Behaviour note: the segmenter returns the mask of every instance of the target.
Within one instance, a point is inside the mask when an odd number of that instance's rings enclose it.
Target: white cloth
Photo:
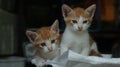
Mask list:
[[[47,61],[46,63],[54,65],[52,66],[54,67],[120,67],[120,58],[106,58],[91,56],[84,56],[74,52],[70,50],[66,52],[61,56],[55,60],[53,61]]]

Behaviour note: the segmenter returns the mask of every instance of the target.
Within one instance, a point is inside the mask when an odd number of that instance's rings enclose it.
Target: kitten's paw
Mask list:
[[[44,65],[41,67],[54,67],[52,65],[48,64]]]

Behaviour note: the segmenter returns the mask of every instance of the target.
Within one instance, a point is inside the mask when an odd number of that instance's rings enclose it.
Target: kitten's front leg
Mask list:
[[[93,42],[91,47],[90,48],[90,54],[88,55],[93,56],[97,56],[101,57],[103,56],[99,53],[96,42]]]
[[[34,57],[36,58],[32,59],[31,63],[32,61],[32,65],[33,64],[37,67],[54,67],[50,64],[45,63],[48,61],[44,59],[39,57]]]
[[[34,57],[36,58],[32,59],[31,63],[32,61],[32,64],[36,65],[36,67],[43,67],[41,66],[45,65],[45,60],[39,57]]]
[[[83,48],[83,50],[81,51],[81,55],[88,56],[90,51],[90,48],[88,47],[87,47]]]
[[[61,56],[64,52],[68,51],[68,48],[65,46],[61,46],[60,49],[60,54]]]
[[[90,50],[94,50],[96,53],[99,53],[97,48],[97,44],[94,42],[93,42],[91,47]]]

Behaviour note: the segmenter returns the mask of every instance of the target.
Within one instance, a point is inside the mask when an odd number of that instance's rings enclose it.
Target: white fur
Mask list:
[[[83,17],[81,15],[79,19],[77,22],[78,23],[73,23],[73,27],[75,31],[78,31],[80,29],[77,27],[81,27],[83,32],[85,30],[86,31],[89,27],[90,25],[86,23],[84,23],[82,22],[87,20]],[[71,21],[71,23],[72,23],[72,22]]]
[[[60,44],[56,43],[58,42],[52,43],[51,42],[52,39],[48,38],[50,39],[45,40],[38,36],[38,33],[36,32],[31,31],[27,31],[26,34],[31,42],[35,45],[37,45],[40,47],[36,49],[35,48],[36,52],[35,56],[38,56],[32,59],[32,63],[36,65],[38,67],[43,67],[44,64],[46,64],[46,60],[54,60],[57,56],[58,58],[60,51],[59,53],[59,49],[58,45]],[[59,24],[58,20],[55,20],[53,24],[52,25],[50,30],[59,36]],[[38,43],[39,37],[41,39]],[[44,43],[46,44],[41,45],[39,44]],[[50,34],[49,32],[48,34]],[[35,44],[34,42],[35,40]],[[36,43],[37,40],[37,44]]]
[[[52,43],[48,44],[47,45],[47,46],[45,46],[41,49],[39,50],[40,54],[41,57],[45,59],[50,59],[50,60],[58,56],[59,52],[59,48],[57,44],[56,43],[50,44]],[[52,51],[49,51],[48,48],[50,48],[51,46]],[[48,45],[49,45],[50,46],[48,46]]]
[[[94,42],[91,47],[90,50],[94,50],[97,54],[98,53],[100,52],[98,51],[96,42]]]
[[[31,63],[36,65],[36,67],[41,67],[45,64],[45,60],[42,58],[36,56],[36,57],[31,60]]]
[[[88,31],[80,32],[76,32],[71,30],[70,28],[66,27],[65,32],[64,32],[60,46],[61,46],[61,54],[62,54],[69,49],[79,53],[86,56],[89,54],[90,49],[89,40],[89,36]]]
[[[87,28],[88,29],[90,25],[86,23],[83,24],[83,20],[84,22],[85,20],[81,15],[77,23],[73,23],[73,27],[72,25],[67,25],[64,33],[63,34],[62,40],[60,45],[61,47],[61,53],[62,55],[65,51],[70,50],[72,50],[83,55],[88,56],[90,52],[91,49],[95,49],[96,53],[97,51],[98,53],[96,43],[93,43],[92,47],[90,47],[90,42],[89,38],[90,40],[89,35]],[[81,26],[82,28],[81,32],[80,30],[79,32],[78,26]]]
[[[52,44],[53,45],[53,48],[54,50],[50,52],[49,53],[47,47],[44,47],[44,50],[40,51],[40,56],[38,57],[37,55],[36,57],[32,59],[32,61],[31,61],[32,63],[35,64],[37,67],[41,67],[46,64],[46,62],[47,60],[53,60],[56,59],[59,56],[59,49],[58,46],[55,46],[56,44]],[[40,57],[41,56],[41,57]]]

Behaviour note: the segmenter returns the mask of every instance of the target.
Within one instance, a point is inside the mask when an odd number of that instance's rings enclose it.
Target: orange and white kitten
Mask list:
[[[57,19],[52,25],[53,26],[47,27],[43,27],[39,29],[35,32],[31,31],[26,31],[26,34],[31,43],[35,46],[36,52],[35,57],[32,61],[32,63],[36,65],[37,67],[41,67],[41,66],[45,65],[45,61],[48,60],[54,60],[59,54],[59,43],[60,39],[59,28],[59,23]]]
[[[66,28],[63,34],[60,46],[61,46],[61,54],[62,54],[66,51],[70,49],[70,50],[74,50],[73,51],[81,54],[82,55],[88,56],[89,55],[99,55],[99,54],[96,44],[91,38],[88,32],[88,28],[90,27],[92,20],[93,19],[96,7],[96,5],[94,4],[90,6],[86,9],[85,9],[78,7],[77,7],[73,9],[67,5],[63,4],[62,7],[62,11],[64,19],[66,24]]]

